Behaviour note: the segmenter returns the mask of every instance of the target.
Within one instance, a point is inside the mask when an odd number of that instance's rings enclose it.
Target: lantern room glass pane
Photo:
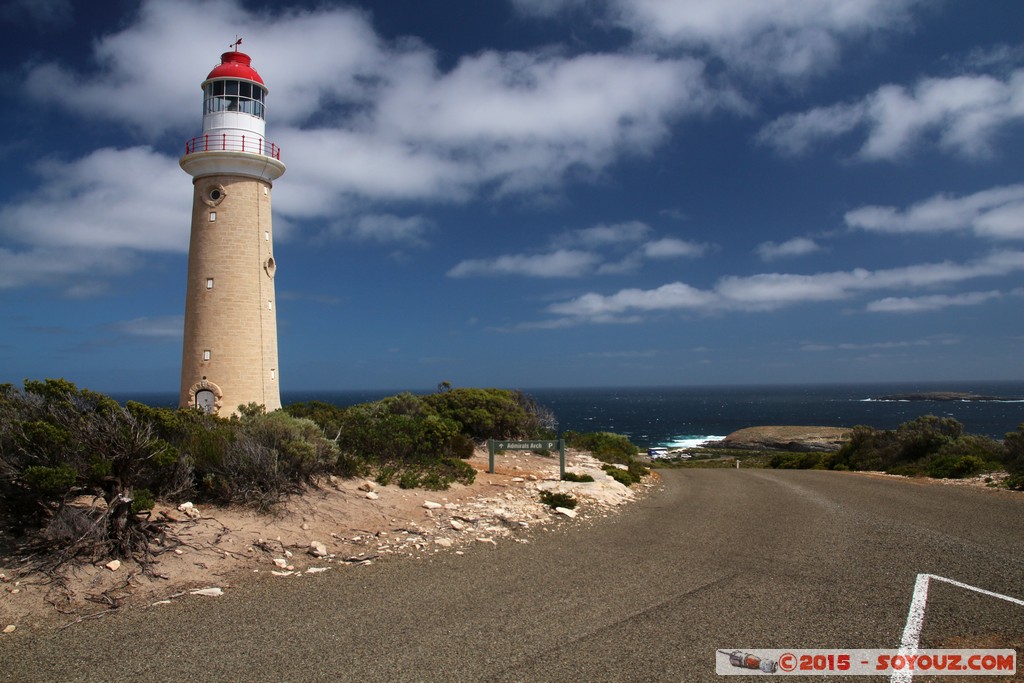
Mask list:
[[[228,95],[237,95],[239,85],[238,81],[225,81],[225,93]]]

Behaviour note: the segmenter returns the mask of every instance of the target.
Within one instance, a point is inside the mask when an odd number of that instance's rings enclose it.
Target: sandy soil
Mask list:
[[[158,506],[153,512],[175,520],[172,526],[179,540],[161,549],[156,563],[148,573],[132,561],[108,569],[107,561],[67,570],[62,584],[44,576],[20,573],[14,558],[0,556],[0,633],[14,629],[59,627],[105,614],[116,609],[146,607],[165,600],[194,599],[194,591],[224,592],[253,573],[270,572],[284,580],[295,580],[302,575],[402,557],[414,557],[437,552],[457,552],[466,545],[529,542],[530,531],[552,523],[574,524],[593,515],[604,515],[654,486],[657,475],[629,490],[609,478],[589,454],[567,451],[567,469],[594,474],[598,484],[573,484],[559,481],[559,458],[522,453],[498,455],[494,474],[489,474],[487,450],[479,450],[469,462],[479,472],[473,485],[454,484],[448,491],[404,490],[395,485],[383,487],[366,480],[330,478],[318,489],[290,499],[270,516],[243,509],[198,506],[192,516],[176,507]],[[565,489],[577,495],[577,518],[556,512],[539,502],[539,488]]]

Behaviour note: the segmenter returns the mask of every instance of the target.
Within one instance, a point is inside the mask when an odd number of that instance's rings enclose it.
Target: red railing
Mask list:
[[[192,138],[185,143],[185,154],[210,151],[230,151],[247,152],[271,157],[280,160],[280,148],[275,144],[268,142],[257,136],[233,135],[221,133],[219,134],[208,134]]]

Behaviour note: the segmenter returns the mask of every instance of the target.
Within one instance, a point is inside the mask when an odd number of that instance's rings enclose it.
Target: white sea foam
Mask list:
[[[708,436],[696,435],[682,435],[673,438],[673,440],[663,444],[663,446],[671,449],[678,448],[690,448],[702,446],[710,442],[721,441],[726,437],[712,435]]]

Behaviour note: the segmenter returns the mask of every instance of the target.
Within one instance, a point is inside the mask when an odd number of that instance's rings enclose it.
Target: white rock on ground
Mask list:
[[[538,490],[545,490],[560,493],[567,493],[579,498],[584,498],[596,503],[606,505],[622,505],[634,499],[634,492],[628,487],[615,480],[601,470],[580,470],[579,473],[589,474],[596,480],[592,482],[546,481],[537,484]]]
[[[186,502],[179,505],[177,509],[185,514],[191,519],[195,520],[200,518],[200,511],[190,502]]]
[[[309,546],[309,553],[315,557],[326,557],[328,553],[326,546],[322,542],[316,541],[312,541]]]
[[[555,512],[563,515],[570,518],[575,518],[577,515],[576,511],[572,509],[561,507],[555,507]]]
[[[443,508],[443,505],[439,503],[431,501],[425,501],[422,506],[424,508],[430,510],[435,510]]]
[[[106,568],[111,571],[117,571],[120,567],[122,563],[118,560],[112,560],[105,565]]]

